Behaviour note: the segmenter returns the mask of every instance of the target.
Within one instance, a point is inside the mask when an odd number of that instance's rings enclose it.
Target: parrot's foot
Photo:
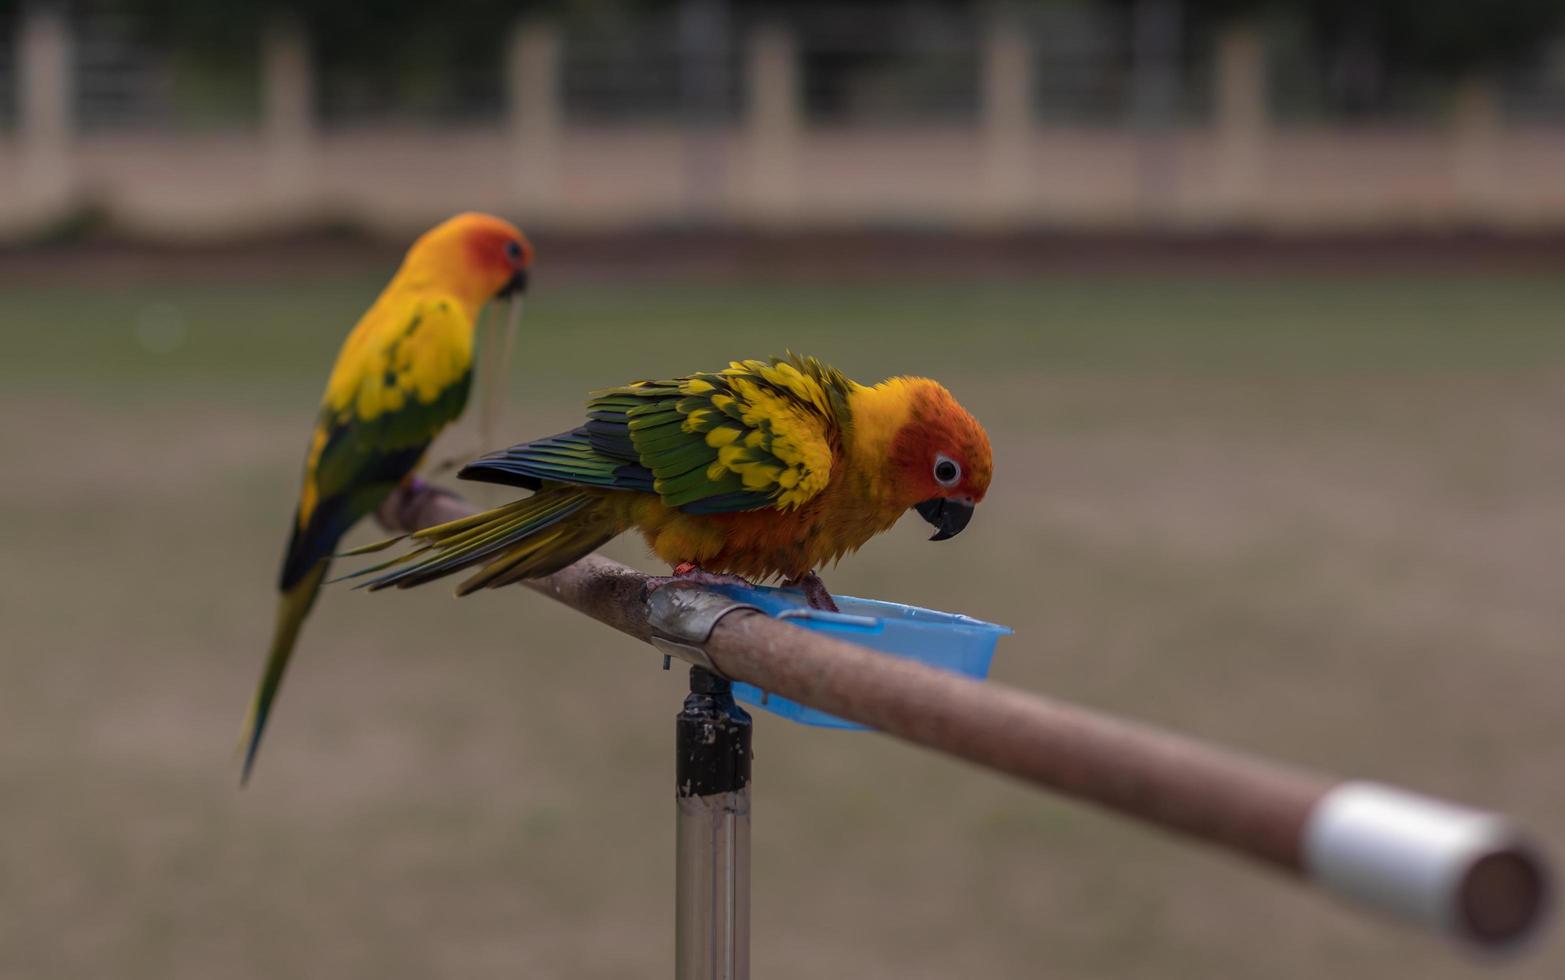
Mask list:
[[[781,584],[786,588],[797,588],[803,592],[810,607],[825,611],[840,612],[832,596],[819,576],[812,572],[798,578],[787,580]]]
[[[456,499],[456,495],[415,476],[408,478],[392,492],[375,512],[376,519],[381,526],[389,530],[407,532],[414,531],[431,523],[421,517],[431,503],[440,498]]]
[[[671,576],[665,577],[655,577],[649,580],[648,592],[676,582],[681,582],[712,586],[723,585],[755,588],[754,584],[743,578],[735,575],[710,573],[702,570],[698,563],[687,561],[676,565]]]

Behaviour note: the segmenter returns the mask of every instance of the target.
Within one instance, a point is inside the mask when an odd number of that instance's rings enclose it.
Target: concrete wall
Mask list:
[[[796,46],[786,30],[759,31],[747,43],[747,110],[728,131],[689,133],[674,125],[593,127],[570,123],[560,105],[561,38],[548,25],[521,24],[508,47],[509,115],[499,126],[326,130],[314,119],[308,39],[285,23],[268,33],[263,54],[264,123],[254,131],[205,134],[166,132],[83,134],[71,119],[71,41],[63,23],[45,7],[30,14],[18,36],[20,125],[0,140],[0,236],[24,234],[91,205],[131,231],[166,237],[216,237],[340,218],[399,233],[468,207],[502,212],[536,227],[607,230],[701,219],[764,229],[896,226],[1319,230],[1482,227],[1518,229],[1565,228],[1565,130],[1507,128],[1483,79],[1463,84],[1447,124],[1425,128],[1285,129],[1270,122],[1265,97],[1265,53],[1257,35],[1236,27],[1217,46],[1214,121],[1204,128],[1065,128],[1040,126],[1031,110],[1031,55],[1017,33],[996,24],[985,43],[982,110],[973,125],[843,129],[807,126],[801,110]]]

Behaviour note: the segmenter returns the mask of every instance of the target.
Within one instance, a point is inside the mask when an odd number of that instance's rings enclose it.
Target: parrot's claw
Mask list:
[[[655,577],[649,580],[648,592],[678,582],[710,586],[734,586],[752,589],[756,587],[753,583],[737,575],[710,573],[702,570],[697,562],[683,562],[675,566],[672,576],[664,577]]]
[[[385,529],[397,531],[409,531],[416,530],[428,521],[420,522],[420,515],[429,502],[438,497],[455,497],[451,492],[414,476],[407,479],[391,493],[375,512],[376,519]]]
[[[797,588],[803,592],[810,607],[815,609],[832,612],[840,612],[832,596],[819,576],[813,572],[798,578],[785,581],[782,587],[792,589]]]

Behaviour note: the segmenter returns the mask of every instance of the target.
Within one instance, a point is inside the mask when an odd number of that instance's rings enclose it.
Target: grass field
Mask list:
[[[271,621],[273,579],[315,398],[336,343],[378,283],[358,279],[252,284],[10,288],[0,294],[4,544],[0,551],[0,977],[619,977],[667,976],[672,955],[672,725],[683,687],[648,650],[519,589],[455,602],[443,587],[392,595],[331,591],[310,623],[252,787],[237,792],[234,747]],[[994,489],[964,536],[937,546],[910,520],[827,576],[834,589],[965,611],[1016,627],[997,657],[997,679],[1331,771],[1374,776],[1516,812],[1556,846],[1564,842],[1565,282],[1544,277],[1170,280],[1106,277],[1030,284],[739,288],[576,285],[541,291],[529,310],[508,431],[520,439],[573,425],[582,391],[634,377],[697,369],[789,347],[823,356],[865,381],[903,371],[938,375],[991,428],[997,461]],[[1366,923],[1272,875],[882,738],[807,730],[757,715],[754,870],[754,973],[766,978],[1479,977],[1494,971],[1429,939]],[[1505,972],[1539,978],[1565,975],[1565,950],[1556,939]],[[634,541],[610,552],[650,568]],[[464,429],[435,455],[474,448]]]

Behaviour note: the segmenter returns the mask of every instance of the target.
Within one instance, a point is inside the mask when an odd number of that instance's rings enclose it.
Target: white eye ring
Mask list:
[[[933,469],[934,478],[939,485],[949,488],[954,486],[961,480],[962,472],[961,465],[943,453],[937,453]]]

